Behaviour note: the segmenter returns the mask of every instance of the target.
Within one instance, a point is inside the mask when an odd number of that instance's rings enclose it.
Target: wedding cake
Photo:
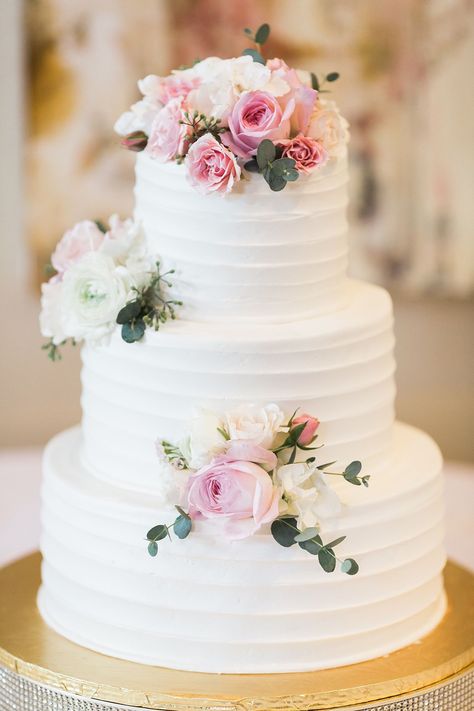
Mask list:
[[[338,75],[329,73],[325,80],[261,56],[269,28],[264,24],[256,34],[246,31],[254,46],[237,59],[209,58],[165,77],[148,76],[138,84],[144,97],[116,122],[124,145],[137,152],[134,220],[111,218],[109,226],[85,220],[66,233],[51,256],[55,274],[43,288],[41,323],[49,356],[55,361],[62,343],[82,340],[82,424],[53,438],[44,456],[41,613],[48,626],[76,643],[111,656],[177,669],[221,673],[294,672],[346,665],[389,653],[424,637],[441,619],[445,610],[441,455],[427,434],[395,421],[392,305],[386,290],[347,277],[347,125],[325,91]]]

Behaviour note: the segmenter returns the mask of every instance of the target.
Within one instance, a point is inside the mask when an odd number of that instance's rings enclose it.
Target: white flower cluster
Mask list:
[[[104,232],[94,222],[84,221],[77,224],[62,237],[52,256],[52,265],[57,272],[48,282],[42,285],[40,324],[42,334],[50,339],[54,345],[59,345],[68,339],[98,342],[109,336],[115,325],[117,314],[130,298],[134,287],[138,289],[144,286],[149,278],[150,271],[153,267],[152,261],[146,249],[144,237],[140,228],[130,220],[122,221],[115,215],[110,218],[108,231]]]

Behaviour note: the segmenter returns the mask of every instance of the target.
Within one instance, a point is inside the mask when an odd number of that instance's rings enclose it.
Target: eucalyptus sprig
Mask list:
[[[297,544],[304,550],[310,554],[316,556],[320,565],[324,571],[330,573],[335,570],[338,561],[340,565],[341,572],[351,575],[355,575],[359,570],[359,566],[355,560],[351,558],[340,559],[335,553],[334,548],[345,540],[346,536],[342,536],[328,543],[323,543],[321,537],[317,528],[309,528],[302,531],[298,528],[296,518],[292,517],[281,517],[272,522],[271,531],[273,537],[279,545],[286,547],[290,547]]]
[[[282,158],[282,148],[275,146],[270,139],[264,139],[258,146],[256,157],[247,162],[244,167],[247,171],[261,173],[268,184],[272,191],[280,191],[286,187],[287,182],[292,182],[298,179],[299,174],[296,168],[296,164],[294,160],[290,158]]]
[[[340,74],[337,72],[331,72],[326,75],[322,82],[320,82],[317,76],[313,71],[310,75],[312,88],[321,93],[327,93],[331,90],[321,88],[327,83],[331,83],[338,80],[340,78]]]
[[[180,125],[185,125],[191,128],[190,134],[187,138],[187,142],[190,144],[195,142],[202,136],[209,133],[218,139],[220,134],[227,130],[224,126],[220,126],[221,120],[213,117],[208,117],[204,114],[196,110],[192,112],[185,111],[184,118],[179,121]],[[179,156],[178,159],[184,159],[184,156]]]
[[[178,539],[184,539],[188,536],[192,529],[192,521],[188,513],[186,513],[181,507],[176,506],[179,515],[172,524],[158,524],[153,527],[147,532],[146,539],[148,542],[148,552],[150,556],[155,557],[158,552],[158,542],[167,537],[171,540],[170,530],[172,530]]]
[[[136,298],[127,303],[119,312],[116,319],[117,323],[122,326],[121,334],[124,341],[131,343],[138,341],[143,337],[146,327],[152,327],[155,331],[159,330],[161,324],[176,318],[175,311],[175,306],[181,306],[183,302],[172,299],[167,299],[163,292],[163,285],[171,288],[172,284],[165,278],[175,272],[173,270],[160,274],[160,263],[156,262],[156,272],[147,286],[141,289],[135,288]]]
[[[262,55],[262,45],[266,43],[270,34],[270,26],[268,23],[264,23],[259,27],[255,33],[249,28],[244,28],[244,33],[249,39],[255,43],[256,48],[247,48],[243,50],[242,55],[247,55],[252,57],[253,61],[263,64],[266,63]]]
[[[46,343],[41,346],[41,350],[46,351],[48,357],[52,362],[56,362],[62,360],[62,354],[60,349],[69,342],[73,346],[77,345],[76,344],[75,338],[65,339],[58,344],[53,343],[53,338],[50,338]]]
[[[333,476],[340,476],[344,478],[344,480],[351,484],[358,486],[362,485],[368,488],[369,484],[370,475],[364,475],[359,477],[362,467],[361,462],[356,460],[351,462],[344,470],[343,472],[335,472],[327,471],[327,468],[332,466],[336,463],[335,461],[316,466],[318,470],[324,471],[325,474]],[[310,463],[315,460],[312,458],[306,461]]]

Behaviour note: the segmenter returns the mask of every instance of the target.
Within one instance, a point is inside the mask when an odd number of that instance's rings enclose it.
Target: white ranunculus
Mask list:
[[[336,157],[341,155],[344,151],[349,138],[348,123],[344,117],[342,117],[334,101],[324,100],[318,97],[309,124],[307,135],[321,143],[328,153],[330,157]]]
[[[189,437],[181,443],[180,448],[187,460],[191,469],[199,469],[207,464],[217,455],[224,452],[227,446],[226,441],[217,429],[222,427],[222,420],[214,413],[208,410],[201,409],[196,413],[191,422]]]
[[[280,96],[288,92],[290,87],[282,78],[273,75],[269,68],[257,62],[247,55],[224,60],[216,62],[214,57],[209,64],[199,63],[192,69],[201,72],[202,83],[199,87],[190,92],[188,99],[190,105],[210,117],[221,119],[224,124],[235,103],[244,92],[260,90],[270,92],[275,96]]]
[[[58,277],[54,277],[47,282],[42,284],[41,289],[42,294],[41,299],[40,328],[42,335],[51,339],[55,345],[60,345],[70,334],[65,333],[63,326],[61,308],[63,283]]]
[[[124,266],[129,273],[134,286],[138,288],[146,285],[150,278],[150,273],[154,270],[155,265],[148,251],[143,229],[140,224],[130,219],[122,220],[115,214],[109,218],[110,229],[105,235],[103,242],[99,249],[100,253],[104,254],[112,258],[117,266]]]
[[[161,81],[159,77],[155,75],[149,75],[138,81],[138,85],[139,89],[143,95],[143,98],[131,106],[130,110],[122,114],[116,122],[113,129],[120,135],[124,136],[135,131],[143,131],[149,135],[154,118],[162,106],[159,96]]]
[[[232,412],[226,414],[225,419],[225,427],[229,435],[231,440],[244,440],[268,449],[272,446],[274,440],[284,421],[284,415],[280,409],[276,404],[269,404],[263,407],[250,404],[240,407]]]
[[[132,283],[130,275],[125,267],[117,266],[111,257],[97,252],[91,252],[85,256],[65,273],[63,281],[60,301],[61,317],[64,333],[78,340],[85,338],[92,341],[99,341],[113,330],[118,312],[125,304],[130,295]]]
[[[284,498],[287,504],[285,513],[291,514],[297,517],[300,530],[317,526],[320,521],[339,514],[341,510],[341,503],[337,495],[328,484],[325,474],[314,465],[309,465],[304,462],[284,465],[278,468],[275,474],[275,484],[281,486]]]

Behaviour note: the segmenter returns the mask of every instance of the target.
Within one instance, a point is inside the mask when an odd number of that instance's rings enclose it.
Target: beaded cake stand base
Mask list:
[[[448,564],[445,575],[448,598],[448,612],[436,630],[418,643],[379,659],[354,665],[310,673],[265,675],[218,675],[190,673],[131,663],[105,656],[75,645],[49,629],[42,621],[36,608],[36,594],[40,580],[40,555],[34,554],[0,570],[0,711],[131,711],[139,709],[174,711],[271,711],[297,710],[390,711],[471,711],[474,707],[474,618],[472,614],[474,595],[474,576],[452,563]]]

